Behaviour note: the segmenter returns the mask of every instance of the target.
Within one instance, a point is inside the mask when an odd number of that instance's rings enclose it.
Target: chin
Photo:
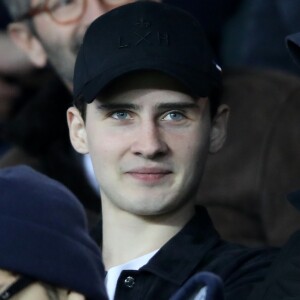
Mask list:
[[[179,204],[171,203],[163,203],[163,201],[159,200],[151,201],[152,203],[149,202],[149,197],[148,195],[147,203],[140,203],[140,205],[137,205],[137,202],[133,203],[132,207],[131,208],[131,212],[137,215],[144,216],[158,216],[168,214],[173,212],[180,208]]]

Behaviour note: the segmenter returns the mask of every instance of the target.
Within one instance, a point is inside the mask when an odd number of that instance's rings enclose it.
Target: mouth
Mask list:
[[[144,182],[149,183],[154,183],[159,182],[167,177],[173,173],[169,170],[167,169],[157,168],[137,168],[139,169],[134,169],[127,172],[125,173],[134,179]]]

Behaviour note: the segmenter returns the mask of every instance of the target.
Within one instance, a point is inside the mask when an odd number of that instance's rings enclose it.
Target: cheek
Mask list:
[[[87,139],[88,149],[95,168],[104,168],[108,171],[104,166],[115,164],[120,158],[126,150],[126,142],[125,144],[126,138],[123,136],[114,134],[110,131],[103,128],[100,130],[95,130],[96,126],[90,126],[91,131],[87,126]]]
[[[207,130],[196,130],[189,131],[182,134],[172,135],[168,136],[168,143],[173,153],[177,153],[175,154],[181,156],[187,161],[192,160],[197,157],[207,149],[209,145],[209,135]]]
[[[173,144],[173,149],[174,161],[178,168],[180,168],[182,172],[180,172],[187,182],[193,181],[200,178],[202,174],[205,162],[208,154],[209,144],[209,136],[207,131],[196,130],[188,134],[187,134],[177,139],[177,142]]]
[[[112,139],[102,135],[98,133],[97,133],[93,135],[88,134],[87,136],[88,146],[89,152],[92,158],[93,157],[98,158],[104,160],[111,154],[111,156],[113,152],[115,147],[114,145],[114,141]]]

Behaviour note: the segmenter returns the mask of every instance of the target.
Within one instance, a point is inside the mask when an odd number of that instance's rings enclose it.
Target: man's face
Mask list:
[[[75,63],[75,59],[83,38],[86,29],[96,18],[114,8],[121,5],[133,2],[133,0],[86,0],[87,2],[85,12],[79,20],[73,23],[64,25],[56,23],[49,15],[48,13],[42,13],[34,17],[33,18],[33,24],[39,39],[46,53],[48,60],[53,66],[64,81],[70,87],[72,87],[73,71]],[[40,4],[43,0],[32,0],[32,7],[35,7]],[[69,1],[71,4],[68,4],[71,10],[73,4],[70,2],[81,2],[79,1]],[[66,8],[65,12],[67,15],[68,11]]]
[[[184,205],[194,205],[194,198],[199,184],[210,143],[211,123],[208,98],[193,99],[171,78],[158,73],[148,73],[126,76],[108,88],[100,98],[87,106],[86,121],[81,120],[75,108],[70,109],[68,116],[72,143],[79,152],[90,152],[96,176],[101,185],[101,198],[103,202],[103,208],[108,206],[112,209],[123,211],[138,215],[158,215],[180,209]]]

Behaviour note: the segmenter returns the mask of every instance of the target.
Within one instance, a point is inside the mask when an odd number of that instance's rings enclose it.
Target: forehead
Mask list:
[[[172,77],[168,75],[161,72],[153,71],[139,71],[137,72],[133,72],[122,76],[116,79],[106,86],[100,94],[98,98],[100,99],[110,97],[117,97],[118,95],[132,91],[141,90],[141,91],[152,90],[154,89],[172,93],[175,92],[179,92],[189,97],[190,96],[186,88],[179,81]]]

